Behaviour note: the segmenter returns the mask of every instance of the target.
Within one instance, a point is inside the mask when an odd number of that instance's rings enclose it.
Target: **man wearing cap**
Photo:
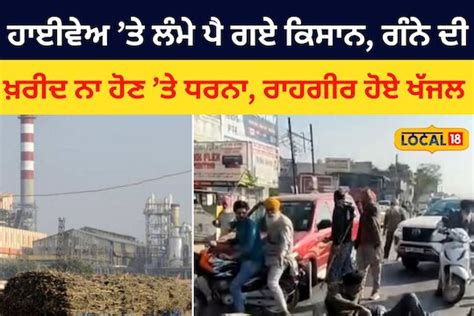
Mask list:
[[[268,198],[264,203],[266,211],[265,222],[267,230],[267,236],[265,246],[265,265],[269,268],[267,280],[268,287],[273,294],[276,302],[286,315],[290,315],[283,292],[279,284],[280,279],[284,272],[288,256],[292,254],[293,250],[293,243],[294,229],[291,220],[281,212],[279,199],[273,198]]]

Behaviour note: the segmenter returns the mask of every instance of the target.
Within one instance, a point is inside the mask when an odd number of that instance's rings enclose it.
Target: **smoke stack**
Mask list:
[[[21,124],[21,201],[22,209],[27,208],[32,208],[35,206],[34,191],[34,124],[35,116],[27,115],[23,115],[19,117]]]

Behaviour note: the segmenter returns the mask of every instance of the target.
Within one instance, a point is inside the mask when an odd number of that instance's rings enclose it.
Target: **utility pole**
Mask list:
[[[395,169],[396,183],[396,187],[395,198],[398,199],[399,199],[400,193],[400,180],[398,168],[398,154],[396,154],[395,159]]]
[[[316,172],[315,171],[315,159],[314,146],[313,131],[312,124],[310,124],[310,138],[311,148],[312,166],[312,170],[313,176]]]
[[[291,154],[292,164],[293,184],[294,188],[294,193],[296,194],[298,193],[297,186],[297,171],[295,159],[294,145],[293,140],[293,135],[291,125],[291,119],[292,118],[288,117],[288,126],[290,145]]]

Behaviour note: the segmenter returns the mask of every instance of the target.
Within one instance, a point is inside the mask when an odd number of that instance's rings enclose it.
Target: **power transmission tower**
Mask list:
[[[64,252],[65,236],[64,231],[65,233],[65,218],[60,218],[62,217],[58,218],[58,231],[57,238],[56,259],[58,263],[63,262],[65,253]]]

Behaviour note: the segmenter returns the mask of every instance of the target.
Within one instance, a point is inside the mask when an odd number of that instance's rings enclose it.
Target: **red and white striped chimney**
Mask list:
[[[35,116],[27,115],[22,115],[19,117],[21,124],[21,203],[23,208],[34,207],[35,203],[34,194],[34,124]]]

